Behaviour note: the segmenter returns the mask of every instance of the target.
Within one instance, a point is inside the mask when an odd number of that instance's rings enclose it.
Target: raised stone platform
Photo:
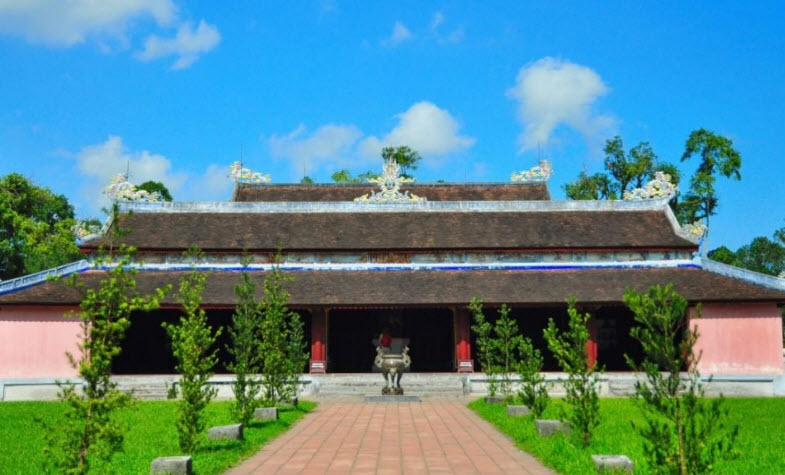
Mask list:
[[[369,403],[400,403],[421,402],[420,396],[414,395],[366,395],[364,398],[364,402]]]

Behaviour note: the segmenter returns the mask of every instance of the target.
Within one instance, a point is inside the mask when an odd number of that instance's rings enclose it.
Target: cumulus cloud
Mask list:
[[[142,61],[148,61],[170,56],[178,57],[171,67],[174,70],[189,68],[200,56],[216,47],[220,41],[221,37],[216,27],[201,20],[195,30],[190,23],[185,23],[180,26],[175,36],[171,38],[163,38],[156,35],[151,35],[146,39],[143,50],[135,56]]]
[[[273,158],[286,158],[292,161],[293,176],[297,176],[305,170],[306,174],[310,174],[319,169],[326,166],[339,167],[355,165],[357,161],[352,152],[352,147],[362,135],[360,129],[353,125],[328,124],[320,127],[308,135],[305,125],[300,124],[296,129],[285,135],[274,135],[267,140]]]
[[[398,123],[389,133],[380,138],[373,136],[368,137],[360,143],[360,152],[367,156],[378,156],[383,146],[400,146],[407,145],[418,151],[427,160],[433,160],[448,153],[460,151],[472,146],[476,140],[471,137],[459,134],[460,125],[447,110],[442,109],[430,102],[424,101],[413,104],[407,111],[397,115]]]
[[[382,40],[382,44],[388,46],[393,46],[413,38],[413,35],[409,29],[400,21],[396,21],[393,27],[392,33],[386,39]]]
[[[125,0],[121,1],[87,0],[1,0],[0,5],[0,33],[23,37],[29,42],[68,47],[85,41],[90,36],[110,37],[123,40],[130,22],[139,19],[150,18],[160,25],[168,25],[176,17],[176,7],[171,0]]]
[[[613,116],[596,113],[592,108],[597,99],[607,94],[609,90],[599,75],[590,68],[567,61],[549,57],[545,57],[520,69],[515,86],[508,91],[508,96],[518,101],[518,116],[524,128],[518,139],[520,153],[535,148],[540,144],[548,144],[554,129],[563,124],[573,128],[582,134],[590,144],[595,143],[610,134],[617,122]]]
[[[160,181],[167,187],[176,199],[183,199],[179,196],[188,174],[173,172],[171,161],[165,156],[147,151],[133,152],[128,150],[119,136],[110,136],[105,142],[83,147],[76,155],[79,170],[87,179],[82,189],[82,196],[85,201],[95,206],[94,212],[110,204],[102,192],[105,186],[109,183],[112,176],[130,170],[130,176],[129,181],[137,185],[149,180]]]

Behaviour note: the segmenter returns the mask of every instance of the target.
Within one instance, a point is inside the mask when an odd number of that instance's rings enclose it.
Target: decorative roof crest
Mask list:
[[[552,174],[552,167],[549,161],[545,160],[540,160],[538,164],[528,170],[525,170],[518,173],[514,172],[511,175],[511,182],[543,182],[548,180]]]
[[[111,201],[142,201],[157,202],[162,201],[161,195],[157,192],[150,192],[138,189],[133,184],[128,181],[128,175],[124,173],[120,173],[113,176],[109,185],[105,186],[104,193]]]
[[[668,199],[668,201],[673,198],[678,190],[676,186],[671,181],[671,175],[660,171],[654,173],[654,178],[645,185],[644,188],[636,188],[631,191],[624,191],[623,196],[624,200]]]
[[[271,179],[269,174],[264,174],[256,172],[242,166],[242,162],[236,160],[230,167],[232,180],[233,178],[235,182],[242,183],[248,183],[252,184],[269,183]]]
[[[700,241],[706,233],[708,229],[706,225],[700,221],[696,221],[690,224],[682,225],[681,227],[690,237],[696,241]]]
[[[369,179],[369,183],[373,183],[380,186],[381,190],[370,195],[366,194],[355,199],[354,202],[369,203],[423,203],[427,201],[426,198],[411,194],[408,191],[401,193],[400,189],[403,184],[414,182],[414,179],[406,177],[400,175],[400,166],[391,158],[385,161],[382,174],[378,177]]]

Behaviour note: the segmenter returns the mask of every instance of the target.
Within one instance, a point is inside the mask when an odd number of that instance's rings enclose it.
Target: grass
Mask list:
[[[158,456],[180,455],[175,426],[175,403],[171,401],[140,401],[131,407],[119,411],[119,416],[126,427],[124,451],[115,455],[110,467],[94,467],[94,473],[148,474],[152,460]],[[41,473],[44,462],[42,451],[44,441],[42,428],[33,420],[36,415],[48,421],[59,421],[62,417],[61,402],[2,402],[0,406],[0,450],[1,456],[0,473],[12,474]],[[256,452],[263,444],[284,432],[295,422],[315,407],[314,403],[302,400],[297,408],[289,407],[279,408],[279,420],[275,422],[253,422],[244,431],[245,441],[207,441],[205,435],[202,444],[192,456],[194,471],[197,475],[220,473]],[[235,423],[230,416],[231,401],[211,402],[206,411],[207,427]]]
[[[631,427],[631,421],[642,421],[639,410],[630,399],[600,399],[602,421],[594,435],[591,445],[585,449],[564,434],[545,438],[537,436],[532,417],[507,417],[505,404],[487,404],[481,399],[468,404],[470,408],[503,432],[513,438],[518,446],[537,457],[548,466],[564,474],[597,474],[591,459],[591,454],[625,454],[635,462],[635,474],[651,473],[643,457],[643,452],[639,436]],[[725,402],[730,411],[729,417],[731,424],[737,424],[740,429],[736,447],[741,454],[737,459],[717,463],[716,473],[731,474],[782,474],[785,466],[785,398],[728,398]],[[556,405],[563,403],[555,399],[545,412],[542,419],[556,419],[558,410]]]

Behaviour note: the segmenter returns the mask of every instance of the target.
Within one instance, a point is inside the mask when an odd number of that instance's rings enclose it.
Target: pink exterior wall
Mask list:
[[[78,337],[80,331],[78,319],[65,319],[64,314],[69,310],[64,308],[26,307],[5,306],[0,309],[0,378],[62,377],[75,375],[75,371],[70,366],[65,355],[66,350],[76,354]]]
[[[691,318],[691,327],[697,327],[699,336],[695,349],[696,353],[702,351],[699,369],[702,375],[719,374],[783,374],[783,347],[781,310],[774,304],[746,303],[744,304],[703,304],[700,318]],[[694,309],[691,309],[690,315],[694,315]]]

